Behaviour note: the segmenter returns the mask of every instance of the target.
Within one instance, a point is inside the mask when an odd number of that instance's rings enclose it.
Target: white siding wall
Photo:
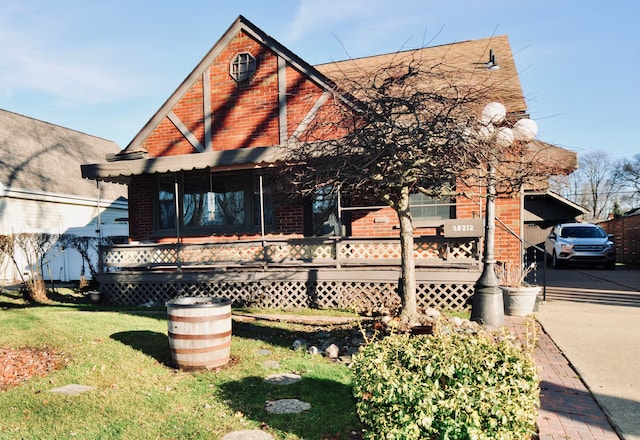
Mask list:
[[[99,217],[96,201],[73,199],[62,197],[46,197],[42,200],[26,197],[1,197],[0,202],[0,234],[5,235],[24,232],[44,232],[54,234],[70,234],[89,237],[98,237],[101,231],[103,236],[128,236],[128,223],[115,224],[114,219],[127,217],[126,203],[108,206],[107,202],[101,204]],[[57,250],[50,254],[52,258],[45,270],[44,277],[64,281],[79,280],[82,273],[82,259],[76,251],[71,249]],[[28,274],[29,270],[23,257],[18,256],[19,269],[10,261],[0,262],[0,278],[11,281],[20,279],[19,271]],[[85,267],[85,277],[90,279],[89,269]],[[101,224],[98,228],[98,216]]]

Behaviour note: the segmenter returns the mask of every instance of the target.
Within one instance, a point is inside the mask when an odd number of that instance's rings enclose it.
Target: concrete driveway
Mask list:
[[[539,306],[536,316],[545,330],[566,356],[610,418],[612,423],[624,439],[640,440],[640,269],[622,268],[618,267],[613,271],[577,268],[557,270],[548,267],[546,275],[546,302]],[[539,284],[544,279],[539,275]]]

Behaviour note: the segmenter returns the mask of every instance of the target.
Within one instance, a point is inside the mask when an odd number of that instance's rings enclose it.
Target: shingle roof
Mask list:
[[[66,128],[0,109],[0,182],[5,188],[93,198],[97,195],[96,182],[81,178],[80,164],[90,162],[104,162],[106,153],[115,153],[121,150],[115,142],[96,137]],[[126,196],[126,187],[119,185],[101,184],[101,199],[114,200]]]
[[[337,81],[344,76],[360,77],[363,72],[373,72],[378,69],[392,65],[396,65],[404,60],[417,59],[424,63],[426,67],[434,67],[448,72],[455,76],[455,84],[469,84],[485,86],[496,94],[489,99],[502,102],[510,113],[525,113],[527,108],[507,35],[481,39],[473,40],[394,53],[351,59],[313,66],[320,72],[327,77]],[[491,51],[495,57],[499,69],[490,70],[486,64],[489,60]]]

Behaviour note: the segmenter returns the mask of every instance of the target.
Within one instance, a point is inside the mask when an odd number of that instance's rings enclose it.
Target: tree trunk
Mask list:
[[[399,286],[401,295],[402,307],[400,317],[401,321],[407,323],[416,319],[418,315],[417,303],[414,246],[414,234],[412,221],[409,204],[409,190],[406,188],[398,205],[397,213],[399,221],[400,233],[401,255],[401,277]]]

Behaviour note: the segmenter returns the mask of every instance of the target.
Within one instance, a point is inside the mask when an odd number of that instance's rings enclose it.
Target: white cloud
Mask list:
[[[365,0],[326,0],[321,2],[313,0],[302,0],[297,10],[294,18],[290,24],[286,36],[287,41],[294,42],[321,29],[325,31],[336,26],[357,18],[361,20],[362,17],[370,15],[378,6],[379,1]]]

